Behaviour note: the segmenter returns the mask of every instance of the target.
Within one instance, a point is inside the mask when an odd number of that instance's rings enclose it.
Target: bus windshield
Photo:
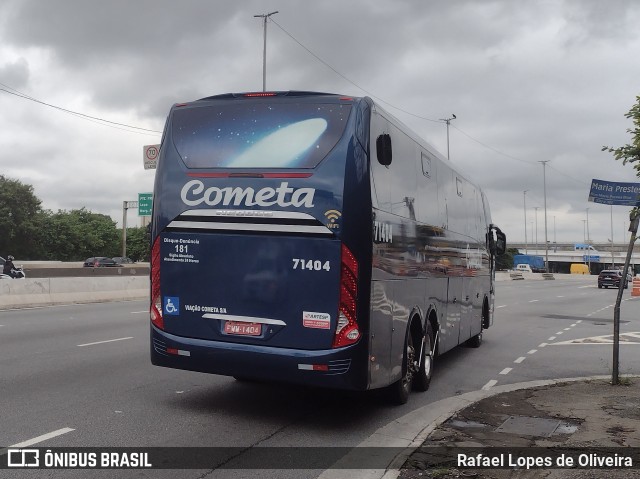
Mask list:
[[[351,108],[350,104],[320,103],[268,103],[239,102],[231,104],[209,105],[174,110],[172,130],[175,147],[188,168],[314,168],[334,147],[344,132]]]

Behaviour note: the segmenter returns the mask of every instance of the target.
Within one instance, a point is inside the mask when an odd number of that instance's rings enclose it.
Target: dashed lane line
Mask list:
[[[523,362],[526,358],[524,357],[521,357],[517,358],[514,362],[514,363],[519,364]]]
[[[499,374],[501,375],[505,375],[509,373],[511,370],[512,372],[512,368],[506,368],[502,370]]]
[[[492,387],[497,384],[498,381],[496,380],[491,380],[485,384],[482,388],[482,390],[488,390]]]
[[[527,353],[527,354],[531,355],[536,353],[537,351],[537,349],[533,349],[531,350]]]
[[[77,345],[77,347],[83,347],[113,342],[126,340],[131,339],[133,339],[133,337],[123,337],[125,338],[120,338],[102,341],[95,342]]]
[[[42,435],[10,446],[6,448],[0,449],[0,456],[7,453],[8,449],[29,447],[33,445],[64,434],[74,431],[75,430],[71,428],[66,427],[61,429],[47,433]]]

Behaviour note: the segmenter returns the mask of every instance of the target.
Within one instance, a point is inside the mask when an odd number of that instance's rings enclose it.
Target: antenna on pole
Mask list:
[[[450,123],[452,120],[457,118],[455,114],[451,114],[453,115],[449,118],[441,119],[440,120],[446,123],[447,137],[447,159],[450,160],[449,138],[449,129]]]
[[[267,26],[267,21],[269,17],[280,12],[275,11],[267,14],[258,15],[254,15],[254,17],[259,18],[263,18],[263,92],[266,91],[266,58]]]

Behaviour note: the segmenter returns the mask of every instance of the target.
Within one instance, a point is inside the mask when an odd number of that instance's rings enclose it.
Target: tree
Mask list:
[[[150,255],[150,238],[148,232],[148,228],[144,227],[140,227],[136,228],[127,228],[127,256],[136,261],[149,261]]]
[[[60,210],[56,213],[49,213],[42,225],[46,247],[44,259],[67,261],[78,261],[94,256],[106,256],[111,257],[119,254],[121,242],[120,230],[116,229],[116,224],[109,216],[82,209],[69,211]]]
[[[39,241],[39,231],[38,224],[42,217],[43,213],[40,200],[36,197],[32,186],[23,184],[19,181],[0,175],[0,255],[7,255],[11,254],[21,259],[34,259]]]
[[[614,159],[623,161],[623,164],[631,163],[637,172],[637,176],[640,177],[640,96],[636,96],[636,103],[625,116],[633,121],[634,127],[626,130],[632,135],[632,143],[616,148],[605,146],[601,150],[613,153]]]
[[[519,250],[514,248],[508,248],[506,252],[502,255],[497,256],[496,261],[496,270],[508,270],[513,268],[514,256],[515,255],[519,254]]]

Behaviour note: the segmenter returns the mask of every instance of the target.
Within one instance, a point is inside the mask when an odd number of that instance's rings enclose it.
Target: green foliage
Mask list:
[[[0,255],[6,256],[10,254],[23,259],[29,259],[38,250],[38,225],[43,213],[41,206],[41,201],[35,196],[32,185],[26,185],[17,180],[12,180],[0,174]]]
[[[514,256],[515,255],[519,254],[519,250],[515,248],[508,248],[506,252],[502,255],[497,256],[496,261],[496,270],[508,270],[513,268]]]
[[[121,253],[122,231],[116,228],[116,224],[109,216],[91,212],[83,208],[76,210],[54,212],[42,210],[41,200],[36,197],[32,186],[0,175],[0,255],[6,256],[10,254],[21,260],[45,260],[80,261],[93,256],[117,256]],[[148,238],[144,239],[146,228],[140,233],[135,228],[130,230],[132,254],[140,259],[149,258]]]
[[[613,153],[614,159],[623,161],[623,164],[631,163],[637,172],[637,176],[640,177],[640,96],[636,96],[636,103],[625,116],[633,121],[634,127],[633,129],[627,129],[627,132],[632,135],[632,143],[616,148],[604,146],[601,151],[606,151]]]
[[[107,215],[94,213],[82,208],[78,210],[66,211],[60,210],[56,213],[49,213],[42,225],[42,229],[46,248],[42,259],[68,261],[79,261],[94,256],[106,256],[111,257],[119,254],[121,242],[121,233],[116,227],[116,223]]]
[[[127,228],[127,256],[136,262],[140,261],[144,261],[148,262],[150,257],[150,239],[147,227],[140,227],[138,228]]]

